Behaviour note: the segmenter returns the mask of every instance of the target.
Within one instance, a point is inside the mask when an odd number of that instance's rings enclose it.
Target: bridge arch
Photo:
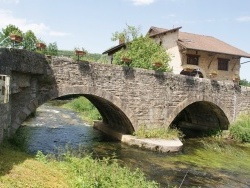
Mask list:
[[[223,104],[217,100],[211,97],[208,96],[204,97],[193,97],[187,98],[180,103],[174,110],[171,114],[168,119],[168,125],[175,126],[179,128],[184,131],[187,130],[193,130],[202,132],[203,131],[216,130],[220,129],[221,130],[227,130],[230,122],[230,114]]]
[[[36,108],[50,100],[69,95],[79,95],[83,96],[89,100],[98,110],[102,117],[104,124],[117,131],[121,133],[128,134],[132,134],[135,129],[133,125],[136,125],[137,119],[127,106],[119,97],[115,96],[108,92],[95,87],[81,86],[63,86],[58,92],[58,88],[55,88],[46,93],[46,95],[42,95],[36,99],[31,100],[27,105],[23,107],[17,115],[13,126],[11,132],[15,133],[20,126],[23,121],[33,112],[34,112]]]

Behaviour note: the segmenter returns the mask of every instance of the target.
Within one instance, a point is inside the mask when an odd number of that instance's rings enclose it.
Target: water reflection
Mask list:
[[[162,154],[133,148],[115,141],[110,140],[106,137],[81,120],[74,112],[54,106],[50,104],[45,104],[38,109],[36,117],[28,119],[19,130],[17,134],[22,134],[26,136],[25,143],[27,152],[32,153],[36,153],[39,149],[45,153],[56,153],[59,148],[65,148],[65,145],[69,145],[72,148],[74,148],[80,152],[87,149],[88,151],[92,152],[94,157],[102,157],[115,155],[121,164],[128,166],[132,169],[139,168],[144,171],[148,178],[149,179],[154,180],[160,183],[162,187],[178,187],[182,184],[181,188],[188,187],[206,187],[231,188],[239,187],[246,188],[250,187],[250,172],[246,170],[241,172],[239,167],[239,171],[224,170],[223,163],[220,169],[215,169],[205,165],[200,166],[193,163],[182,158],[184,156],[191,159],[195,156],[197,151],[199,151],[199,143],[195,140],[186,140],[183,154]],[[200,156],[200,158],[193,158],[196,160],[207,160]]]

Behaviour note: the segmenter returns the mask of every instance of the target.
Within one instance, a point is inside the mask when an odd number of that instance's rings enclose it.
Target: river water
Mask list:
[[[126,165],[132,169],[139,168],[145,173],[148,179],[157,181],[163,187],[205,187],[209,188],[213,187],[220,188],[250,188],[250,153],[249,148],[241,147],[238,153],[232,150],[236,156],[232,158],[226,154],[216,152],[216,147],[214,152],[209,152],[202,147],[202,142],[199,138],[193,139],[188,139],[184,141],[184,147],[183,151],[177,154],[164,154],[142,150],[138,148],[131,147],[108,138],[84,122],[73,112],[47,103],[38,108],[36,117],[30,118],[26,120],[21,128],[20,127],[16,134],[25,135],[24,141],[27,152],[35,154],[39,150],[45,153],[52,153],[57,154],[58,150],[62,149],[66,146],[78,152],[88,151],[92,152],[94,156],[103,157],[115,156],[122,165]]]

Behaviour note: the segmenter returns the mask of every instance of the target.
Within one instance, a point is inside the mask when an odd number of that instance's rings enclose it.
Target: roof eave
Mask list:
[[[206,52],[210,52],[219,54],[223,54],[228,55],[237,56],[245,58],[250,58],[250,53],[249,55],[239,54],[235,54],[223,52],[214,51],[210,50],[206,50],[195,48],[190,48],[184,45],[179,42],[178,41],[178,45],[179,45],[183,48],[187,49],[188,50],[194,50]]]

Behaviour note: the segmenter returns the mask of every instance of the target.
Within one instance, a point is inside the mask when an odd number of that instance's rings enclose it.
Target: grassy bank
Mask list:
[[[75,99],[74,99],[68,103],[64,104],[62,107],[78,112],[81,118],[85,121],[90,122],[88,123],[93,124],[93,121],[96,120],[100,120],[101,118],[101,116],[99,112],[93,104],[87,99],[83,97],[79,97]]]
[[[105,188],[112,187],[136,187],[141,188],[159,187],[154,181],[147,181],[144,175],[140,170],[130,171],[128,168],[119,166],[118,161],[114,159],[105,158],[103,159],[94,159],[88,154],[80,157],[78,156],[74,156],[68,152],[56,157],[49,155],[45,155],[40,152],[35,156],[28,155],[9,143],[5,143],[0,146],[0,187],[10,188],[15,187],[19,188],[28,187],[47,188],[60,187],[64,188],[91,187],[101,187]]]
[[[241,142],[250,143],[250,113],[245,113],[247,114],[241,114],[237,119],[231,126],[230,129],[230,134],[232,137],[232,138],[236,139],[236,140]]]

